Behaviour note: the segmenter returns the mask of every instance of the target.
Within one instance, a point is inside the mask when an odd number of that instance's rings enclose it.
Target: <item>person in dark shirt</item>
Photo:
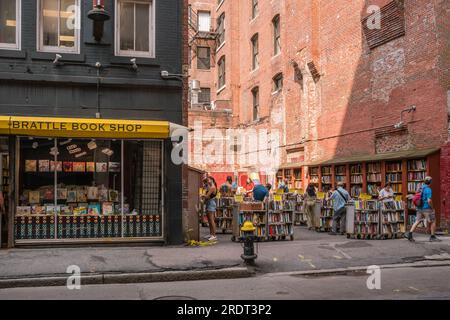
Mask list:
[[[270,185],[272,184],[266,184],[266,186],[262,185],[263,184],[259,184],[255,186],[253,190],[253,196],[254,200],[259,201],[264,201],[264,200],[269,194],[269,192],[272,186]]]

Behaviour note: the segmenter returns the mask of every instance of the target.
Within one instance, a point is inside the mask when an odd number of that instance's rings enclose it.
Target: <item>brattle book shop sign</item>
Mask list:
[[[136,124],[105,123],[94,123],[72,122],[56,122],[34,121],[12,121],[11,128],[13,130],[27,130],[50,131],[86,131],[109,132],[128,132],[133,133],[142,131],[144,125]]]

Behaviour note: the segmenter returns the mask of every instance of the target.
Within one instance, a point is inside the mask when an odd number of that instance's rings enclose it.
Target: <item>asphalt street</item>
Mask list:
[[[214,300],[218,299],[253,300],[279,299],[283,300],[296,299],[402,299],[450,299],[450,266],[442,267],[381,269],[380,289],[368,290],[367,282],[370,275],[364,272],[354,273],[343,275],[301,276],[290,273],[267,274],[252,278],[238,279],[139,284],[81,286],[81,290],[69,290],[65,287],[16,288],[0,290],[0,299],[57,299],[70,300],[85,299],[89,300],[98,299],[130,299],[135,300],[178,299],[182,300],[189,299]]]

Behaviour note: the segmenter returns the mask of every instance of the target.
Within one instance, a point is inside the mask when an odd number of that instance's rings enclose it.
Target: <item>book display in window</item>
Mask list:
[[[321,175],[322,189],[323,192],[327,192],[331,190],[332,184],[332,167],[330,166],[322,166],[321,169],[322,177]]]
[[[360,164],[353,164],[355,165],[350,165],[350,193],[351,197],[356,198],[358,198],[362,192],[363,179],[362,170],[362,165]]]
[[[282,185],[283,181],[283,170],[278,170],[277,173],[276,178],[277,184],[277,188],[278,188]]]
[[[382,182],[381,163],[377,162],[378,163],[367,163],[367,193],[372,196],[377,198],[382,187],[381,184]]]
[[[402,195],[403,194],[402,169],[402,162],[400,161],[396,161],[394,162],[387,162],[386,165],[386,182],[390,182],[391,183],[394,194],[398,195]]]

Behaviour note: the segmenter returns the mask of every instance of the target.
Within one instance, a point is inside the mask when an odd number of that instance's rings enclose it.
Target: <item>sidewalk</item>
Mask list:
[[[240,256],[243,250],[240,243],[231,242],[230,235],[219,235],[219,242],[215,245],[203,247],[170,246],[162,247],[81,247],[69,248],[0,250],[0,279],[36,278],[43,277],[62,276],[67,277],[66,268],[71,265],[79,266],[83,275],[111,275],[145,273],[190,272],[204,272],[215,269],[215,275],[220,277],[220,270],[237,270],[228,268],[244,267]],[[450,237],[440,237],[443,241],[439,243],[430,243],[426,235],[416,235],[416,243],[411,243],[406,240],[356,240],[348,239],[344,236],[335,236],[309,231],[302,227],[297,227],[294,241],[270,242],[257,243],[258,253],[257,265],[255,269],[257,273],[268,273],[325,270],[360,266],[396,264],[427,260],[450,260]]]

